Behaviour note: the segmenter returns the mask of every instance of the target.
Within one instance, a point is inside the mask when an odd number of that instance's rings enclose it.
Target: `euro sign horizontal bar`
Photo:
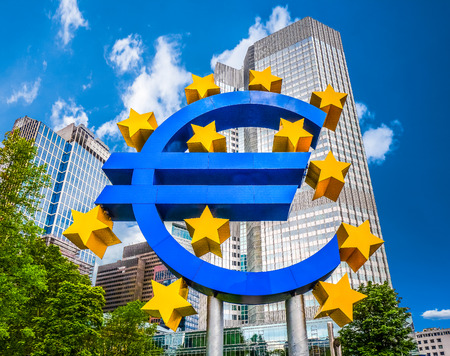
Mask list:
[[[103,170],[113,184],[126,185],[133,183],[140,184],[175,185],[300,185],[310,157],[310,152],[300,153],[192,153],[164,152],[159,154],[131,153],[114,153],[103,166]]]
[[[96,201],[109,211],[113,220],[134,220],[133,204],[155,204],[163,221],[175,221],[199,216],[207,204],[215,216],[237,221],[287,220],[291,203],[298,187],[301,183],[310,157],[310,153],[184,153],[165,152],[157,154],[129,153],[114,153],[102,168],[114,185],[106,187]]]
[[[128,221],[135,220],[132,204],[155,204],[163,221],[178,221],[188,218],[199,217],[207,204],[215,217],[226,218],[232,221],[261,221],[268,220],[273,221],[284,220],[288,218],[290,206],[298,187],[297,185],[270,186],[266,185],[245,186],[225,185],[212,186],[162,185],[158,186],[146,185],[133,185],[123,186],[118,185],[114,186],[106,186],[95,203],[100,204],[108,210],[113,220]]]

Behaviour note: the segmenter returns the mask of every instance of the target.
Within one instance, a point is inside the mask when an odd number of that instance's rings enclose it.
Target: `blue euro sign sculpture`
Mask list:
[[[148,243],[162,261],[176,276],[184,278],[189,285],[203,294],[212,295],[226,302],[249,304],[259,304],[283,301],[293,295],[306,293],[320,280],[325,280],[340,263],[339,249],[336,235],[319,251],[307,259],[288,267],[266,272],[248,272],[224,269],[202,260],[183,248],[169,233],[165,227],[163,221],[179,221],[200,216],[205,206],[209,206],[214,216],[232,221],[271,221],[287,220],[291,204],[304,176],[310,156],[310,152],[300,153],[186,153],[188,140],[193,134],[191,124],[204,126],[215,120],[217,131],[242,127],[257,127],[278,129],[281,117],[293,122],[304,118],[304,128],[314,136],[311,147],[315,147],[326,115],[323,111],[303,101],[276,93],[255,91],[244,91],[217,95],[197,101],[181,109],[161,124],[148,140],[140,153],[113,153],[102,168],[113,185],[106,187],[96,201],[109,211],[112,219],[118,221],[136,221]]]

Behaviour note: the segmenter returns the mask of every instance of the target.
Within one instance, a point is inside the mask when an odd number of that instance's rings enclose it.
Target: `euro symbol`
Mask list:
[[[305,260],[281,269],[262,272],[249,272],[225,269],[202,260],[183,248],[166,230],[163,221],[179,221],[200,216],[205,206],[209,206],[214,216],[232,221],[272,221],[287,220],[291,204],[297,190],[301,186],[311,153],[186,153],[188,140],[192,135],[191,124],[204,126],[215,120],[218,131],[242,127],[257,127],[277,129],[281,118],[293,121],[304,119],[304,128],[314,135],[311,147],[315,148],[326,114],[314,106],[294,98],[270,92],[247,91],[220,94],[197,101],[179,110],[160,125],[151,136],[140,153],[113,153],[104,165],[103,169],[113,185],[105,187],[96,202],[108,210],[114,221],[136,221],[150,246],[167,267],[178,277],[184,278],[189,285],[203,294],[212,295],[226,302],[249,304],[258,304],[285,301],[290,295],[307,293],[320,280],[325,280],[341,262],[336,235],[319,251]]]

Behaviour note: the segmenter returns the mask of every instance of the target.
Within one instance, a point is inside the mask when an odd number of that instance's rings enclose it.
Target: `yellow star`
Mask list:
[[[86,213],[82,213],[74,210],[72,210],[72,214],[74,222],[62,233],[67,238],[79,248],[82,249],[89,249],[100,258],[103,258],[105,252],[107,247],[113,245],[122,243],[112,231],[113,223],[110,218],[100,206],[96,206],[95,208]]]
[[[320,308],[314,319],[329,316],[341,327],[353,321],[353,305],[368,296],[351,289],[349,279],[346,273],[337,284],[334,284],[321,281],[317,283],[312,292],[320,305]]]
[[[250,70],[249,83],[248,90],[266,91],[278,93],[281,93],[282,82],[282,78],[280,78],[271,74],[271,66],[262,71]]]
[[[336,92],[331,85],[328,85],[325,91],[321,92],[313,92],[310,99],[310,103],[315,106],[327,113],[327,115],[323,126],[333,131],[335,131],[348,94]]]
[[[341,261],[345,261],[351,267],[354,272],[356,272],[384,242],[384,241],[371,233],[369,219],[358,227],[357,227],[344,223],[343,222],[337,231],[338,242]]]
[[[204,127],[199,126],[191,124],[194,134],[187,142],[189,152],[226,152],[226,137],[216,132],[215,120]]]
[[[313,135],[311,134],[303,128],[304,123],[304,119],[299,120],[295,122],[291,122],[281,118],[280,123],[280,128],[278,132],[274,136],[273,148],[273,152],[308,152],[312,141]]]
[[[337,161],[331,151],[330,151],[324,161],[311,161],[308,170],[305,182],[312,187],[315,191],[313,199],[314,200],[324,196],[336,202],[345,183],[344,178],[348,171],[351,164],[349,163]]]
[[[207,205],[199,218],[185,219],[186,224],[190,235],[192,239],[191,243],[195,254],[198,257],[202,256],[209,252],[213,253],[221,258],[222,256],[220,245],[230,237],[230,228],[228,219],[214,218],[208,206]]]
[[[118,123],[117,124],[128,146],[134,147],[139,153],[147,140],[157,127],[158,125],[155,118],[153,112],[143,114],[139,114],[134,110],[130,108],[130,114],[129,118]]]
[[[196,101],[213,95],[220,94],[220,87],[215,84],[214,79],[214,75],[212,74],[208,75],[204,77],[200,77],[193,74],[192,73],[193,83],[185,88],[186,99],[188,104],[190,104]]]
[[[188,294],[188,289],[184,279],[179,279],[168,286],[164,286],[164,285],[152,280],[153,298],[148,301],[141,309],[151,316],[158,318],[162,318],[166,326],[175,331],[176,331],[182,318],[186,316],[197,314],[195,310],[187,300]]]

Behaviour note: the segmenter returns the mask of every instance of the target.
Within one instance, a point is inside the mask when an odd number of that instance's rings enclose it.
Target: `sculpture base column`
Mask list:
[[[306,325],[306,319],[304,307],[304,299],[303,295],[297,295],[286,300],[286,314],[287,330],[289,354],[291,356],[308,356],[309,354],[308,341]]]
[[[207,305],[207,339],[206,356],[223,356],[223,301],[220,300],[212,296],[208,296]]]

